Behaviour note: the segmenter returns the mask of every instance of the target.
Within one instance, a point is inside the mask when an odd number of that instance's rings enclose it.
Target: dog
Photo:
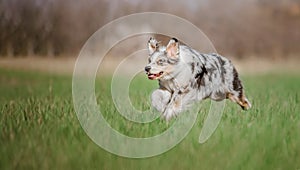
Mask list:
[[[148,63],[145,68],[145,72],[150,80],[158,80],[159,84],[159,88],[153,91],[151,95],[151,104],[156,110],[162,113],[162,117],[169,121],[172,117],[176,116],[183,111],[194,102],[199,101],[209,98],[215,101],[221,101],[225,99],[229,99],[241,106],[242,110],[247,110],[251,108],[251,104],[245,95],[243,86],[236,69],[231,62],[231,61],[224,57],[215,53],[203,54],[185,45],[179,43],[176,38],[172,38],[166,46],[161,46],[160,44],[155,38],[151,37],[148,42],[148,48],[149,54]]]

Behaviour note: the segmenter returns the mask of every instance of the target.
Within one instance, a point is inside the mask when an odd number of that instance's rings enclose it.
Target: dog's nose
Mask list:
[[[149,72],[151,68],[151,66],[146,66],[145,69],[146,72]]]

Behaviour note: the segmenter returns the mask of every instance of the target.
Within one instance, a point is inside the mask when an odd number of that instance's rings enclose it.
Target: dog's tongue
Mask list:
[[[156,78],[156,74],[148,74],[148,78],[152,80]]]
[[[146,73],[148,74],[148,78],[152,80],[153,80],[158,77],[160,77],[163,73],[164,72],[159,72],[161,73],[155,74]]]

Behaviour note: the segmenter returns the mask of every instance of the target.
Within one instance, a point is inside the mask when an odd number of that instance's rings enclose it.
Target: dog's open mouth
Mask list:
[[[153,79],[158,79],[163,73],[163,71],[160,72],[156,74],[150,73],[149,72],[147,73],[148,77],[148,79],[155,80]]]

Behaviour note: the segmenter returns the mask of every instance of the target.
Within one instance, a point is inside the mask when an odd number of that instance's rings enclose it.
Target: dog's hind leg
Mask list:
[[[244,93],[244,91],[242,83],[237,72],[235,68],[233,68],[233,72],[232,73],[233,79],[231,83],[232,87],[230,91],[226,94],[226,98],[227,98],[235,102],[241,106],[243,110],[247,110],[251,108],[251,104],[246,97]]]
[[[228,93],[226,97],[232,101],[240,105],[243,110],[247,110],[251,108],[251,104],[245,96],[244,94],[242,95],[236,95],[232,93]]]

